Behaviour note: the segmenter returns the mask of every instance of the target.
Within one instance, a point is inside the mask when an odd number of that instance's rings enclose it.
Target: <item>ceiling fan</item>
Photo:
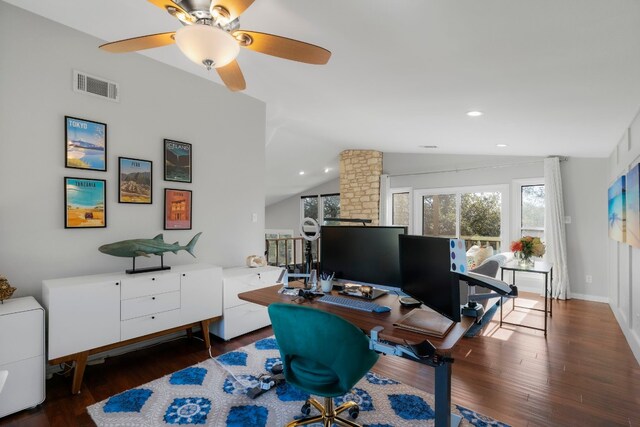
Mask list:
[[[255,0],[168,0],[147,0],[156,6],[165,10],[185,25],[176,31],[143,36],[107,43],[100,46],[103,50],[114,53],[124,53],[164,46],[176,43],[181,51],[193,62],[204,65],[208,70],[215,68],[221,79],[231,91],[240,91],[246,88],[244,77],[236,60],[240,47],[282,58],[310,64],[326,64],[331,56],[331,52],[321,47],[300,41],[270,34],[240,29],[239,17]]]

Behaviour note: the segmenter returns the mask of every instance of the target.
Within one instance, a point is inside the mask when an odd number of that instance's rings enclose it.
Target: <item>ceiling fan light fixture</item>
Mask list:
[[[169,6],[166,9],[168,13],[182,22],[189,25],[194,23],[194,18],[190,15],[176,8]]]
[[[196,25],[186,26],[177,30],[175,34],[175,40],[177,45],[184,55],[197,64],[203,64],[209,69],[223,67],[233,61],[239,53],[240,48],[235,38],[225,31],[219,28],[206,25]]]

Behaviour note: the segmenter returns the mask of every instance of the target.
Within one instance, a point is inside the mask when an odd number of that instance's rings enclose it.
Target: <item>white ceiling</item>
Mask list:
[[[242,49],[238,60],[248,84],[245,93],[267,103],[267,204],[336,177],[338,154],[344,149],[365,148],[390,152],[425,153],[421,145],[437,145],[436,153],[531,155],[608,156],[640,106],[640,0],[257,0],[241,17],[241,28],[277,34],[323,46],[333,52],[326,66],[305,65]],[[13,4],[108,41],[179,29],[179,22],[144,0],[5,0]],[[188,61],[174,45],[144,52],[148,56],[219,83],[219,77]],[[478,119],[465,116],[466,111],[480,110],[486,114]],[[497,143],[509,144],[507,148],[496,148]],[[324,167],[331,167],[332,171],[325,175]]]

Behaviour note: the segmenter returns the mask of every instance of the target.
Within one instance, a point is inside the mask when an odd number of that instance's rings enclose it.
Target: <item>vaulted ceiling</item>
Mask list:
[[[348,148],[378,149],[385,152],[523,155],[560,155],[601,157],[609,154],[640,107],[640,1],[632,0],[347,0],[257,0],[240,18],[241,28],[286,36],[319,45],[332,51],[332,59],[324,66],[307,65],[242,50],[238,59],[248,84],[245,93],[267,103],[267,204],[337,176],[338,152]],[[179,22],[145,0],[6,0],[10,3],[108,41],[178,29]],[[210,73],[186,59],[174,45],[143,52],[142,54],[221,84],[217,73]],[[474,119],[465,114],[475,109],[485,114]]]

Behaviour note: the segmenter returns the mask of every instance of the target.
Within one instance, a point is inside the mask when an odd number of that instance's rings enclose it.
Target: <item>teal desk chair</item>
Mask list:
[[[341,412],[348,411],[350,416],[355,419],[359,411],[357,404],[351,401],[334,408],[333,397],[341,396],[349,392],[377,361],[378,354],[369,349],[369,339],[360,329],[338,316],[306,306],[281,303],[274,303],[268,307],[273,329],[280,351],[283,364],[283,372],[287,382],[309,393],[324,397],[324,406],[312,397],[303,405],[302,412],[306,418],[290,422],[287,427],[299,426],[319,422],[326,426],[333,425],[359,427],[356,423],[338,416]],[[320,415],[309,417],[311,404],[320,411]]]

